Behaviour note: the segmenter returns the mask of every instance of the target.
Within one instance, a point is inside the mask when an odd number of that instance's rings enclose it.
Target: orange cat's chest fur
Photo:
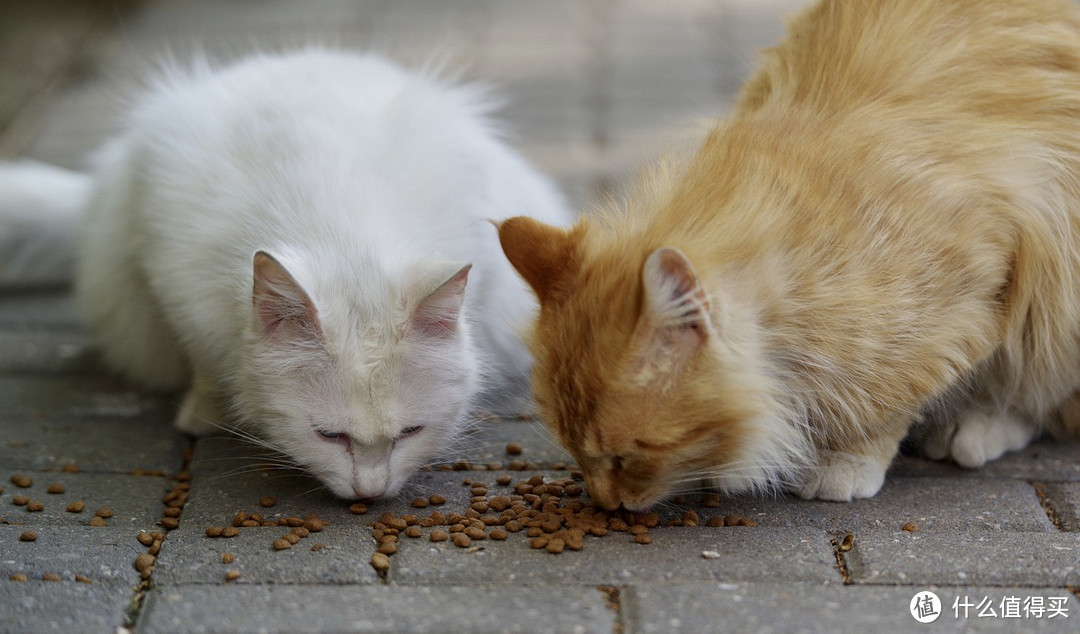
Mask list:
[[[899,442],[915,422],[934,412],[926,450],[973,466],[1022,444],[1069,404],[1080,383],[1080,27],[1076,6],[1064,0],[837,0],[820,3],[793,22],[788,40],[765,55],[763,68],[747,85],[734,116],[714,127],[695,156],[682,165],[662,165],[646,176],[625,210],[584,217],[569,233],[513,218],[499,230],[505,253],[541,298],[542,311],[531,340],[538,359],[533,381],[546,417],[566,446],[578,456],[606,504],[642,507],[700,477],[731,491],[784,485],[808,496],[845,499],[875,494]]]

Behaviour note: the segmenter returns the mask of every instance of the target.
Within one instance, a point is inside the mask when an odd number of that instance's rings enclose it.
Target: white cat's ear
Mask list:
[[[642,325],[654,346],[676,353],[688,354],[698,349],[706,340],[710,327],[709,298],[691,264],[684,254],[672,247],[663,247],[653,252],[646,258],[642,273],[645,300],[643,308]]]
[[[471,264],[463,265],[451,265],[452,272],[447,278],[445,271],[430,275],[418,285],[418,296],[422,297],[413,309],[409,319],[409,332],[433,338],[440,338],[448,336],[456,332],[465,295],[465,291]]]
[[[302,337],[313,338],[321,336],[321,328],[316,309],[311,299],[289,272],[275,259],[275,258],[260,250],[253,257],[253,282],[252,301],[255,318],[265,335],[277,337]]]

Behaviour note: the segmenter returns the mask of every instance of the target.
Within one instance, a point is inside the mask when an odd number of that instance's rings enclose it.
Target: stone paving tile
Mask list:
[[[1011,532],[989,533],[970,532],[950,534],[896,533],[880,531],[858,533],[854,548],[844,555],[851,580],[857,584],[905,584],[1045,586],[1058,587],[1080,585],[1080,542],[1073,533],[1021,533]]]
[[[0,402],[5,404],[0,421],[0,463],[11,469],[34,469],[57,468],[68,462],[74,462],[84,471],[106,471],[126,473],[134,469],[176,471],[180,465],[180,455],[188,440],[169,425],[174,413],[170,399],[154,396],[123,387],[113,381],[95,377],[19,378],[0,376]]]
[[[1080,482],[1048,484],[1045,491],[1050,503],[1056,514],[1062,530],[1072,532],[1080,532]]]
[[[6,574],[0,581],[0,632],[31,632],[35,634],[54,633],[70,634],[76,632],[114,632],[123,621],[132,601],[132,590],[124,585],[94,583],[86,584],[67,579],[59,583],[45,582],[35,578],[21,583],[9,582]]]
[[[169,532],[158,556],[153,577],[154,586],[172,586],[182,584],[222,584],[227,570],[239,570],[243,576],[236,584],[364,584],[379,583],[380,579],[369,563],[376,546],[366,522],[358,520],[348,524],[341,522],[332,523],[320,532],[312,533],[287,550],[276,551],[271,544],[292,530],[286,527],[241,528],[238,536],[231,538],[210,538],[205,535],[205,528],[187,530],[181,521],[181,529]],[[237,557],[231,564],[224,564],[221,556],[230,552]],[[312,551],[317,544],[323,545]]]
[[[85,575],[93,584],[122,584],[132,588],[138,583],[139,574],[133,567],[135,556],[147,550],[135,540],[136,533],[127,527],[49,526],[36,526],[32,529],[38,536],[34,542],[21,541],[20,536],[28,530],[24,526],[0,525],[0,586],[6,585],[11,574],[22,573],[32,580],[40,580],[44,573],[58,573],[64,582],[74,582],[75,575]]]
[[[220,631],[222,623],[228,623],[230,632],[268,634],[302,632],[399,632],[424,633],[467,632],[471,634],[504,633],[597,633],[614,631],[615,613],[606,608],[601,591],[569,592],[562,588],[419,587],[398,585],[384,586],[264,586],[234,585],[225,587],[187,586],[156,589],[150,592],[136,629],[142,634],[186,632],[195,633]],[[237,606],[243,606],[246,617],[237,617]]]
[[[80,331],[0,330],[0,350],[4,351],[0,358],[0,374],[48,374],[52,375],[75,374],[101,374],[100,361],[92,345],[90,336]]]
[[[919,478],[889,478],[876,497],[844,503],[806,500],[793,496],[774,498],[736,497],[723,498],[720,511],[752,517],[764,526],[814,526],[830,532],[876,530],[899,532],[906,522],[915,521],[922,531],[943,533],[967,531],[1022,531],[1051,532],[1055,530],[1041,506],[1034,488],[1026,482],[1001,479],[969,479],[959,484],[955,479],[938,477]]]
[[[557,585],[615,585],[631,583],[677,583],[710,581],[773,580],[840,583],[829,538],[823,531],[805,528],[709,528],[701,526],[657,528],[650,531],[654,543],[646,545],[635,544],[628,533],[613,533],[601,538],[587,537],[582,551],[566,551],[558,555],[531,549],[524,534],[516,534],[504,542],[487,539],[475,544],[480,550],[459,549],[449,542],[432,543],[426,537],[399,540],[397,553],[392,557],[389,578],[396,583],[434,585],[476,583],[478,579],[491,584]],[[700,555],[707,550],[719,552],[720,559],[706,560]]]
[[[635,585],[623,591],[620,598],[630,631],[641,634],[710,631],[753,632],[757,634],[788,633],[818,634],[822,633],[913,632],[922,627],[936,631],[1075,632],[1076,598],[1058,588],[1020,588],[892,587],[750,583],[720,583],[707,585],[651,586]],[[962,607],[953,612],[952,603],[964,596],[975,597],[975,603],[988,596],[998,602],[1008,597],[1068,597],[1072,608],[1068,618],[1003,618],[996,604],[997,618],[981,617],[970,607],[966,618]],[[941,615],[933,622],[922,626],[909,613],[910,602],[916,593],[927,590],[937,593],[942,604]]]
[[[30,488],[19,488],[7,480],[14,470],[2,469],[0,473],[0,488],[4,489],[0,496],[0,517],[10,524],[33,528],[41,526],[86,526],[97,510],[104,508],[111,509],[115,514],[107,520],[110,528],[129,528],[134,532],[140,530],[161,530],[155,524],[162,514],[163,506],[160,500],[168,490],[163,477],[144,477],[107,473],[79,473],[47,472],[24,470],[19,472],[34,479]],[[12,503],[14,495],[23,495],[44,504],[44,511],[30,513],[25,506],[17,506]],[[67,507],[76,500],[85,503],[83,512],[67,512]],[[65,493],[51,494],[46,490],[53,483],[63,485]]]
[[[966,469],[947,462],[927,460],[916,456],[902,456],[896,459],[888,476],[918,477],[923,476],[959,478],[1010,478],[1048,482],[1080,480],[1080,440],[1061,441],[1043,439],[1019,451],[1010,453],[979,468]]]

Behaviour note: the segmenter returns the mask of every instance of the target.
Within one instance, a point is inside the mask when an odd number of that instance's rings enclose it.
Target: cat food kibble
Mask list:
[[[155,563],[156,559],[154,556],[144,553],[137,556],[134,561],[134,568],[141,573],[143,572]]]
[[[93,582],[86,576],[79,574],[75,574],[75,581],[81,583],[88,584]]]
[[[364,514],[369,510],[366,504],[360,503],[355,503],[350,505],[348,509],[350,513],[359,515]]]
[[[845,552],[849,551],[853,548],[855,539],[854,535],[849,533],[845,535],[839,544],[838,548],[840,552]]]
[[[410,538],[419,538],[422,534],[421,528],[418,526],[409,526],[404,532],[405,535]]]
[[[387,541],[383,541],[378,547],[376,552],[388,556],[394,555],[397,551],[397,547],[395,542]]]
[[[26,506],[30,502],[30,498],[28,496],[17,494],[12,497],[12,504],[18,506]]]
[[[105,507],[98,509],[95,513],[96,516],[106,519],[110,518],[114,516],[114,511],[110,508]]]
[[[227,582],[237,581],[242,575],[240,571],[233,569],[226,572],[224,577]]]
[[[261,497],[258,501],[259,505],[265,508],[275,507],[277,500],[273,497],[267,496],[265,497]]]
[[[902,526],[902,530],[906,532],[917,532],[921,529],[918,524],[912,521],[908,521]]]
[[[517,442],[511,442],[506,445],[505,449],[507,454],[512,455],[519,455],[523,453],[523,445]]]
[[[470,538],[463,533],[459,532],[459,533],[451,533],[451,539],[455,546],[462,548],[466,548],[471,546],[472,542]]]
[[[62,577],[57,573],[44,573],[41,580],[51,582],[60,582]]]
[[[18,487],[23,488],[28,488],[32,486],[33,482],[32,478],[24,474],[17,473],[17,474],[12,475],[10,479],[11,483]]]
[[[647,534],[639,534],[634,536],[634,541],[639,544],[648,544],[652,543],[652,537]]]
[[[438,494],[431,494],[428,499],[432,505],[442,505],[447,502],[446,498],[442,495]]]
[[[221,560],[223,564],[229,564],[234,562],[236,558],[235,554],[230,552],[226,552],[221,555]]]
[[[282,550],[291,548],[293,544],[289,541],[283,538],[281,538],[274,541],[272,545],[275,550]]]
[[[162,527],[168,530],[172,530],[178,528],[179,524],[178,519],[171,517],[163,517],[159,522]]]
[[[148,547],[152,545],[154,541],[153,537],[148,533],[144,531],[140,531],[137,535],[136,539],[141,544]]]
[[[388,556],[382,553],[377,552],[372,554],[370,562],[373,568],[380,573],[384,573],[390,569],[390,561]]]
[[[50,494],[61,494],[66,492],[66,488],[62,484],[58,483],[51,483],[47,488],[46,492]]]
[[[719,516],[713,516],[708,519],[706,523],[707,527],[722,527],[725,525],[723,517]]]
[[[9,576],[9,581],[20,582],[25,582],[29,580],[26,574],[20,573],[14,573]]]
[[[442,530],[436,529],[437,530],[432,530],[429,536],[430,541],[435,542],[439,542],[446,541],[449,537],[448,533]]]
[[[27,511],[32,512],[40,512],[44,510],[44,505],[41,501],[31,500],[26,505]]]
[[[76,500],[67,505],[66,510],[67,512],[76,513],[81,513],[85,508],[85,503],[80,500]]]
[[[222,537],[229,538],[236,537],[239,533],[239,528],[231,526],[227,526],[222,528],[220,535]]]
[[[28,542],[32,542],[37,540],[38,536],[36,532],[31,531],[27,531],[22,533],[19,537],[20,541]]]
[[[497,484],[504,486],[511,484],[513,477],[507,474],[504,474],[497,476],[496,481]]]
[[[411,505],[414,508],[426,508],[429,504],[429,499],[422,497],[418,497],[412,500]]]

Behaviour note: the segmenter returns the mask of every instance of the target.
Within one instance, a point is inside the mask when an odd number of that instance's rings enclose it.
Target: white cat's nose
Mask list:
[[[353,490],[357,497],[363,499],[373,499],[381,497],[386,491],[386,487],[361,486],[357,484],[353,484]]]

